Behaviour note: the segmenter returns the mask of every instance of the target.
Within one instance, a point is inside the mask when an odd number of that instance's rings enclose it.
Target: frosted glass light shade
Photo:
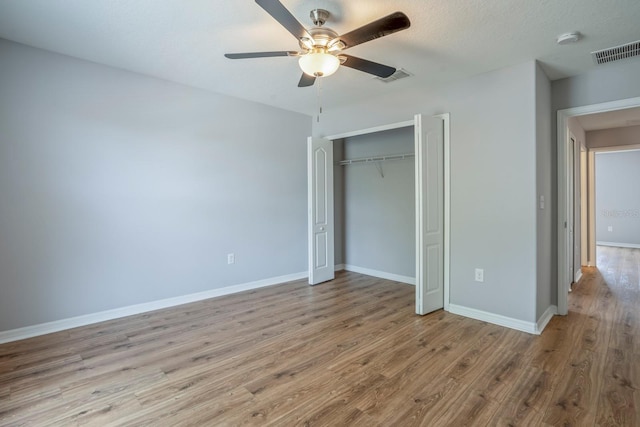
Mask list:
[[[340,65],[340,60],[334,55],[322,52],[312,52],[304,55],[300,57],[299,62],[300,67],[304,73],[310,76],[323,77],[328,76],[336,72]]]

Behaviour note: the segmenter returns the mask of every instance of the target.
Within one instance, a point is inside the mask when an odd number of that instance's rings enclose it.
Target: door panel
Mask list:
[[[318,138],[308,138],[308,205],[309,219],[308,223],[309,255],[309,283],[313,285],[333,279],[335,274],[334,267],[334,227],[333,204],[333,142],[326,139]]]
[[[425,314],[444,307],[444,144],[443,121],[438,118],[434,118],[417,115],[415,119],[416,143],[416,245],[416,314]]]
[[[427,261],[426,270],[427,274],[426,287],[426,293],[429,295],[440,291],[440,278],[442,274],[442,260],[440,255],[441,249],[440,245],[432,245],[426,248],[426,263]]]

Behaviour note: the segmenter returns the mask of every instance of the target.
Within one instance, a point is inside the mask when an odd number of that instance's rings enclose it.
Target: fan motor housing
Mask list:
[[[338,38],[338,34],[330,28],[324,27],[315,27],[308,30],[308,33],[312,36],[313,40],[312,39],[311,43],[314,47],[327,47],[330,41]],[[301,39],[299,43],[300,47],[305,50],[309,50],[309,42],[305,39]]]

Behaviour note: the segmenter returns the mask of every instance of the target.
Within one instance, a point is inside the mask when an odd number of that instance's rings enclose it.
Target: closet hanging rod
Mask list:
[[[361,158],[352,159],[344,160],[337,162],[338,165],[347,165],[359,163],[376,162],[391,160],[400,160],[408,158],[415,157],[415,153],[406,153],[408,154],[403,154],[382,156]]]

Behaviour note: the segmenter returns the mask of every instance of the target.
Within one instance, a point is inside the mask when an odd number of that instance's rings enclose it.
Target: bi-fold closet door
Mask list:
[[[443,262],[444,258],[443,235],[443,120],[417,115],[413,124],[414,149],[413,174],[414,192],[415,198],[411,201],[411,195],[397,198],[398,194],[392,194],[390,198],[379,192],[377,196],[383,199],[371,203],[371,209],[383,209],[382,216],[371,215],[371,230],[359,230],[361,238],[367,239],[367,233],[372,233],[370,241],[385,242],[385,237],[376,235],[395,231],[411,234],[403,239],[387,238],[389,245],[377,243],[372,247],[362,246],[351,255],[359,263],[370,264],[354,267],[364,271],[374,271],[390,277],[415,277],[416,289],[416,313],[423,314],[443,307]],[[334,278],[335,263],[334,259],[335,241],[342,238],[335,239],[334,198],[334,147],[331,140],[319,138],[308,138],[309,240],[309,283],[314,285]],[[372,179],[384,179],[385,163],[379,163],[377,171],[373,164],[355,164],[358,168],[366,167]],[[412,160],[394,160],[388,164],[388,172],[398,172],[397,166]],[[399,187],[400,181],[393,183],[389,179],[380,186],[391,185],[391,191],[402,192],[408,190]],[[385,264],[385,255],[400,250],[404,252],[393,262]],[[388,151],[382,154],[394,154],[407,155],[406,144],[394,153]],[[396,222],[394,227],[387,227],[383,222],[387,214],[389,221]],[[394,208],[401,208],[400,217],[393,218]],[[414,256],[415,263],[406,264],[407,256]],[[374,187],[362,187],[362,191],[379,191]],[[368,250],[369,259],[352,255],[360,255]],[[406,209],[414,209],[415,215],[406,215]],[[382,267],[376,270],[376,257]],[[355,159],[362,161],[366,156]],[[369,203],[361,199],[359,203]],[[393,205],[403,203],[402,207]],[[350,255],[346,253],[347,263]],[[407,220],[414,224],[406,224]]]
[[[308,137],[308,232],[309,284],[313,285],[333,279],[335,270],[334,255],[334,195],[333,172],[333,142],[329,139]]]

